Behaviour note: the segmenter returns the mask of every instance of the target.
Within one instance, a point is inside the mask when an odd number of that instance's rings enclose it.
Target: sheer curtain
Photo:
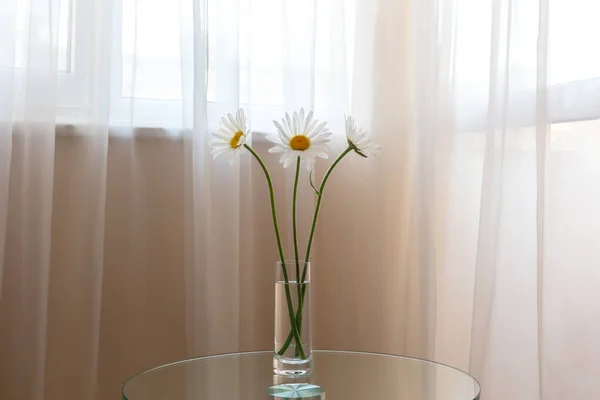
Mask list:
[[[468,370],[481,380],[485,399],[556,399],[593,396],[599,389],[594,374],[600,367],[598,343],[598,265],[599,197],[600,58],[594,50],[600,27],[593,21],[599,6],[588,0],[533,0],[307,1],[231,0],[6,0],[0,3],[0,397],[8,399],[109,398],[117,395],[123,379],[144,368],[195,355],[270,348],[272,329],[272,276],[276,255],[264,179],[247,154],[233,167],[208,155],[207,140],[222,114],[243,106],[256,133],[253,145],[266,155],[269,145],[260,139],[282,112],[306,107],[331,124],[337,151],[343,146],[342,112],[352,113],[386,148],[382,160],[345,159],[330,181],[318,232],[314,262],[316,347],[388,352],[431,358]],[[290,172],[279,168],[276,158],[266,157],[276,183],[283,231],[289,232]],[[314,198],[303,179],[301,236],[305,238]],[[316,168],[317,179],[323,176],[325,163]]]
[[[361,23],[357,23],[352,111],[361,121],[367,121],[386,150],[380,162],[366,165],[360,160],[346,160],[329,187],[318,239],[317,293],[327,300],[318,302],[316,326],[330,325],[319,333],[320,345],[409,354],[445,362],[469,371],[481,380],[485,399],[559,399],[567,397],[594,397],[600,388],[594,377],[600,365],[595,338],[600,327],[597,321],[598,251],[593,241],[598,237],[598,195],[600,106],[600,59],[593,49],[599,28],[590,18],[599,9],[595,2],[531,1],[446,1],[382,2],[357,5]]]
[[[336,225],[324,224],[320,243],[361,243],[337,248],[347,261],[361,259],[347,275],[355,291],[361,288],[372,297],[356,296],[352,303],[366,318],[348,318],[360,334],[346,339],[346,345],[407,353],[444,361],[468,370],[481,380],[485,399],[557,399],[574,396],[593,397],[599,390],[594,376],[599,366],[596,338],[600,326],[592,315],[597,315],[598,253],[593,238],[598,237],[598,213],[592,205],[597,203],[599,103],[600,59],[593,49],[599,27],[590,19],[598,9],[596,2],[530,1],[379,1],[378,10],[364,29],[373,36],[374,49],[364,55],[369,83],[355,81],[354,89],[366,86],[372,129],[385,145],[387,154],[368,176],[379,178],[364,184],[349,179],[365,172],[347,168],[336,192],[367,190],[368,195],[352,197],[352,205],[368,211],[340,226],[339,210]],[[351,313],[342,302],[334,302],[322,314]],[[339,329],[328,337],[330,346],[348,330]],[[339,254],[321,247],[333,265]],[[365,104],[353,98],[354,113]]]
[[[154,365],[197,355],[270,348],[272,321],[272,280],[276,255],[263,173],[246,154],[235,167],[210,157],[206,141],[222,114],[244,106],[261,153],[268,154],[263,135],[284,110],[311,108],[340,132],[344,112],[349,113],[351,50],[345,46],[353,40],[353,6],[342,1],[196,0],[10,0],[0,3],[0,397],[4,399],[116,398],[125,377]],[[266,160],[276,176],[282,216],[286,209],[288,172],[280,171],[276,157]],[[314,200],[306,195],[303,201],[306,209]]]

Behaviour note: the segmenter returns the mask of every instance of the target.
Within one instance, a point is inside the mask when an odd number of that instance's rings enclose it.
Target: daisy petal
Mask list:
[[[283,164],[284,169],[285,168],[287,168],[293,163],[293,159],[289,158],[291,159],[285,159],[281,160]]]
[[[304,132],[305,125],[305,121],[304,110],[302,107],[299,114],[299,119],[298,132]]]
[[[241,130],[241,126],[237,124],[236,119],[230,112],[229,114],[227,114],[228,119],[231,124],[235,129],[236,132]]]
[[[309,136],[310,134],[314,129],[317,125],[319,121],[315,119],[311,123],[305,131],[305,135]]]
[[[278,122],[277,121],[273,121],[273,122],[281,136],[285,137],[287,140],[288,142],[291,138],[287,133],[283,126]]]
[[[346,119],[346,136],[349,143],[355,152],[363,157],[369,158],[370,157],[377,157],[382,150],[382,147],[373,143],[373,138],[371,132],[365,129],[357,127],[355,121],[352,117],[348,116]]]
[[[314,128],[314,130],[307,136],[311,139],[319,134],[324,127],[326,126],[327,122],[322,122]]]
[[[246,126],[246,119],[244,110],[240,108],[238,111],[237,115],[238,125],[243,128],[247,127]]]
[[[210,145],[215,149],[219,149],[223,148],[227,149],[232,147],[229,144],[221,142],[209,142]]]
[[[227,119],[223,118],[221,121],[222,124],[234,134],[238,131],[235,126],[232,125]]]
[[[297,112],[294,112],[293,115],[293,131],[294,135],[298,133],[299,131],[299,120],[298,122],[299,117]]]
[[[219,149],[214,149],[210,152],[213,156],[215,158],[223,154],[225,154],[231,151],[233,151],[229,148],[223,148]]]
[[[218,132],[217,133],[213,133],[213,140],[218,139],[219,142],[228,142],[231,140],[232,136],[231,134],[228,135]]]
[[[303,131],[304,131],[306,135],[306,133],[312,122],[313,115],[313,111],[310,111],[307,116],[306,118],[304,127]]]
[[[315,146],[325,144],[331,141],[327,137],[325,138],[320,138],[319,136],[319,139],[312,139],[311,142],[311,146]]]
[[[274,146],[267,151],[270,153],[283,153],[286,151],[283,149],[279,146]]]
[[[286,113],[285,116],[285,122],[288,130],[287,132],[291,135],[293,136],[294,134],[294,132],[292,128],[293,125],[290,117],[288,113]]]

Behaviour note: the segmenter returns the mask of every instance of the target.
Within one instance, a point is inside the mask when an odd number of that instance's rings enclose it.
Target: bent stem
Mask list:
[[[265,175],[267,181],[270,197],[272,216],[277,243],[285,285],[285,291],[292,336],[296,343],[300,358],[305,359],[306,358],[299,335],[295,315],[293,309],[291,296],[289,286],[289,279],[285,265],[285,258],[282,245],[281,240],[277,217],[272,180],[266,166],[260,156],[256,153],[252,147],[245,143],[244,146],[256,159],[259,163]],[[283,354],[287,348],[283,348],[278,351],[279,356]]]
[[[311,229],[307,246],[305,257],[305,261],[308,262],[310,256],[312,244],[316,227],[319,212],[324,190],[326,184],[333,170],[337,165],[348,153],[352,151],[352,148],[349,146],[345,151],[341,153],[338,157],[332,164],[327,171],[320,186],[312,222]],[[305,264],[301,280],[301,283],[303,283],[306,277],[307,269],[307,264]]]
[[[336,160],[332,164],[327,171],[325,175],[318,191],[317,200],[313,217],[312,224],[304,260],[305,260],[301,281],[299,282],[302,289],[297,311],[295,328],[301,331],[302,323],[302,314],[306,289],[307,284],[304,284],[306,278],[308,262],[309,259],[317,221],[323,195],[324,189],[329,177],[333,170],[337,165],[347,154],[353,150],[350,145],[346,150],[340,154]],[[294,336],[293,329],[289,334],[282,348],[283,353],[288,348]]]

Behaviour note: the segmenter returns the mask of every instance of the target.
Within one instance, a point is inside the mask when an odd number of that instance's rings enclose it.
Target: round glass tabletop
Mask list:
[[[366,353],[329,351],[315,351],[313,357],[313,371],[311,375],[299,377],[284,377],[272,374],[272,352],[242,353],[198,358],[161,366],[133,376],[122,387],[123,400],[212,400],[259,399],[263,400],[293,398],[361,400],[367,399],[414,400],[479,400],[480,386],[476,380],[460,370],[437,363],[406,357]]]

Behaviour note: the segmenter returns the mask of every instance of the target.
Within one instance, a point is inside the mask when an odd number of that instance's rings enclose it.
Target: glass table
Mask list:
[[[123,384],[122,395],[124,400],[259,400],[301,398],[338,400],[371,399],[384,400],[479,400],[480,386],[476,380],[460,370],[437,363],[406,357],[366,353],[334,351],[315,351],[313,357],[313,371],[310,375],[299,377],[284,377],[272,374],[272,352],[241,353],[198,358],[161,366],[135,375]]]

